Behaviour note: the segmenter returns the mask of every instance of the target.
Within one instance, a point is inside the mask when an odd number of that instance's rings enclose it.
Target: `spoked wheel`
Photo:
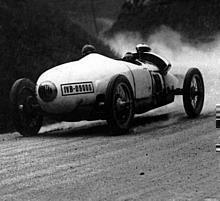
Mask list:
[[[121,75],[115,75],[110,81],[107,88],[105,105],[107,117],[107,121],[113,132],[120,133],[124,133],[128,131],[134,116],[134,98],[132,89],[130,84],[128,80],[125,76]]]
[[[12,113],[13,122],[16,130],[21,134],[24,136],[32,136],[37,134],[42,125],[42,115],[39,114],[34,107],[35,106],[37,105],[37,101],[35,91],[35,84],[31,81],[29,79],[23,78],[18,80],[13,84],[13,85],[10,92],[10,97]]]
[[[196,68],[193,68],[189,69],[185,77],[183,87],[183,99],[184,107],[186,112],[189,117],[195,117],[199,115],[200,114],[203,107],[204,101],[204,84],[201,72]]]

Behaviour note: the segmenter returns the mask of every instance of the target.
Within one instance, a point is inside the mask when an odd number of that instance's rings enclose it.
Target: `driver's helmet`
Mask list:
[[[150,52],[151,50],[150,46],[149,46],[146,44],[138,44],[136,47],[136,49],[137,53]]]
[[[83,57],[84,56],[85,56],[91,53],[95,53],[96,51],[95,47],[93,45],[87,44],[85,45],[84,45],[81,51]]]
[[[133,53],[129,52],[127,52],[122,59],[126,61],[131,61],[135,60]]]

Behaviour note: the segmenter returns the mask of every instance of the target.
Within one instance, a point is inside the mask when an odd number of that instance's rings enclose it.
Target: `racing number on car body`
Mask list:
[[[61,87],[62,94],[63,96],[74,95],[81,94],[92,93],[94,92],[94,88],[92,82],[84,82],[82,83],[76,83],[66,84],[62,84]]]

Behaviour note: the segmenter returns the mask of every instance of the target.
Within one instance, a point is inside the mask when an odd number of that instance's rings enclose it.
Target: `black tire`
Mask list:
[[[200,71],[196,68],[190,68],[187,72],[184,80],[183,87],[183,102],[185,110],[185,111],[188,116],[193,118],[198,116],[201,112],[203,107],[204,101],[204,92],[205,92],[204,88],[204,84],[202,75]]]
[[[42,119],[43,121],[42,115],[41,115],[32,108],[31,105],[36,104],[37,104],[37,102],[35,90],[35,84],[31,81],[29,79],[24,78],[17,80],[13,85],[10,92],[11,109],[12,117],[15,129],[22,135],[25,136],[33,136],[37,134],[42,125]]]
[[[122,134],[128,132],[134,117],[134,97],[132,88],[128,80],[125,76],[121,75],[117,75],[113,77],[112,78],[107,86],[106,95],[105,106],[106,110],[107,120],[109,126],[114,134]]]

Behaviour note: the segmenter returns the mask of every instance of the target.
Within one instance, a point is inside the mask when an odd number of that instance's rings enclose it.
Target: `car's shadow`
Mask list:
[[[58,138],[57,137],[65,138],[66,137],[88,137],[107,136],[111,137],[112,136],[118,136],[123,134],[117,133],[112,133],[110,129],[105,121],[100,122],[88,122],[88,124],[81,126],[72,127],[63,129],[57,129],[42,133],[34,137]],[[128,135],[137,134],[132,131],[139,126],[144,127],[150,127],[149,130],[154,129],[156,125],[158,127],[156,128],[168,126],[174,123],[184,122],[188,122],[193,120],[192,119],[187,117],[184,113],[164,113],[166,114],[150,115],[141,115],[134,118],[133,124],[129,132],[122,135]],[[208,114],[203,114],[199,117],[196,119],[200,119],[207,118],[214,115],[213,114],[213,113],[206,113]],[[168,121],[173,121],[169,123]]]
[[[49,131],[41,133],[34,137],[82,137],[89,136],[93,137],[100,136],[114,136],[123,135],[119,133],[112,133],[106,122],[107,121],[103,121],[98,123],[94,122],[90,122],[89,121],[87,125],[73,127],[62,129],[62,128]],[[166,121],[170,118],[170,114],[158,114],[160,115],[146,116],[141,116],[135,117],[133,122],[132,127],[128,133],[127,134],[133,134],[132,129],[141,125],[142,126],[153,123],[153,122]],[[127,135],[126,134],[122,134],[125,135]]]

